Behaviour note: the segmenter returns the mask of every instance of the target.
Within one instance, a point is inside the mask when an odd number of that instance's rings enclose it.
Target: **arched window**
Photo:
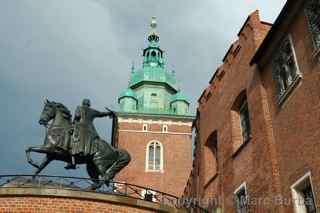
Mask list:
[[[245,89],[243,90],[236,99],[233,105],[231,110],[232,128],[232,134],[233,148],[234,154],[245,144],[251,139],[251,131],[250,118],[248,104],[247,98]]]
[[[163,169],[163,147],[161,143],[157,141],[150,141],[147,146],[146,159],[146,170],[149,171],[162,171]]]
[[[152,57],[155,57],[157,55],[156,51],[152,51],[151,54]]]

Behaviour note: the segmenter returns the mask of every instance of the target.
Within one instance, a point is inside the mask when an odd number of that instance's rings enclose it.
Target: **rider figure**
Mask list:
[[[86,157],[91,155],[96,152],[98,148],[95,142],[96,140],[100,139],[98,134],[93,124],[93,120],[98,117],[102,117],[111,116],[113,112],[101,112],[94,109],[90,108],[91,104],[89,99],[83,99],[82,105],[77,107],[74,118],[73,122],[74,126],[74,129],[70,145],[71,145],[71,152],[72,158],[71,162],[64,168],[69,169],[75,169],[76,167],[75,157],[77,156],[82,157]]]

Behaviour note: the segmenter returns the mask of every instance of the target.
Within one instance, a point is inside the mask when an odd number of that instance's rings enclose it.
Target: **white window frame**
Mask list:
[[[240,193],[238,192],[244,188],[246,196],[246,199],[248,199],[248,195],[247,186],[246,182],[243,182],[234,192],[234,197],[236,198],[238,193]],[[236,208],[236,212],[238,212],[237,206],[235,204]],[[248,203],[247,206],[248,208]]]
[[[145,170],[147,172],[159,172],[163,173],[164,172],[163,168],[164,162],[163,151],[163,147],[162,143],[158,142],[160,141],[154,140],[150,140],[152,141],[149,141],[146,147],[146,153]],[[154,143],[152,142],[158,143],[160,146],[160,166],[159,170],[153,169],[149,169],[149,148],[151,143]]]
[[[168,125],[164,124],[162,127],[162,132],[164,133],[168,133]]]
[[[294,208],[295,213],[306,213],[306,208],[304,204],[304,199],[300,193],[299,192],[301,185],[305,183],[305,182],[309,180],[310,182],[311,187],[313,195],[315,207],[317,208],[316,200],[315,198],[314,189],[312,181],[311,172],[309,171],[295,182],[291,187],[292,197]]]
[[[143,124],[142,129],[143,132],[148,132],[148,124]]]
[[[296,74],[292,80],[291,84],[284,90],[282,94],[281,93],[278,83],[279,82],[274,82],[276,83],[278,100],[278,104],[281,105],[285,102],[285,101],[290,95],[296,87],[302,78],[302,73],[301,73],[298,61],[294,44],[291,34],[287,34],[281,41],[280,46],[282,47],[283,44],[286,39],[288,39],[289,43],[292,53],[294,61],[296,68]],[[281,73],[277,73],[274,69],[275,69],[273,64],[272,71],[273,78],[275,78],[274,74],[275,75],[279,75]]]

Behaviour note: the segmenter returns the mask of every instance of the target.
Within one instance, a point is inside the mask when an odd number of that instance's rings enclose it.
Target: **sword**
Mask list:
[[[105,107],[106,110],[110,112],[113,117],[115,114],[115,112],[109,108],[107,107]]]

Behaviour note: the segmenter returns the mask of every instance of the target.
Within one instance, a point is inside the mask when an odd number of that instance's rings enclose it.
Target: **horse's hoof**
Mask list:
[[[103,185],[99,183],[99,184],[94,183],[94,185],[93,183],[90,187],[90,190],[96,190],[102,186]]]

